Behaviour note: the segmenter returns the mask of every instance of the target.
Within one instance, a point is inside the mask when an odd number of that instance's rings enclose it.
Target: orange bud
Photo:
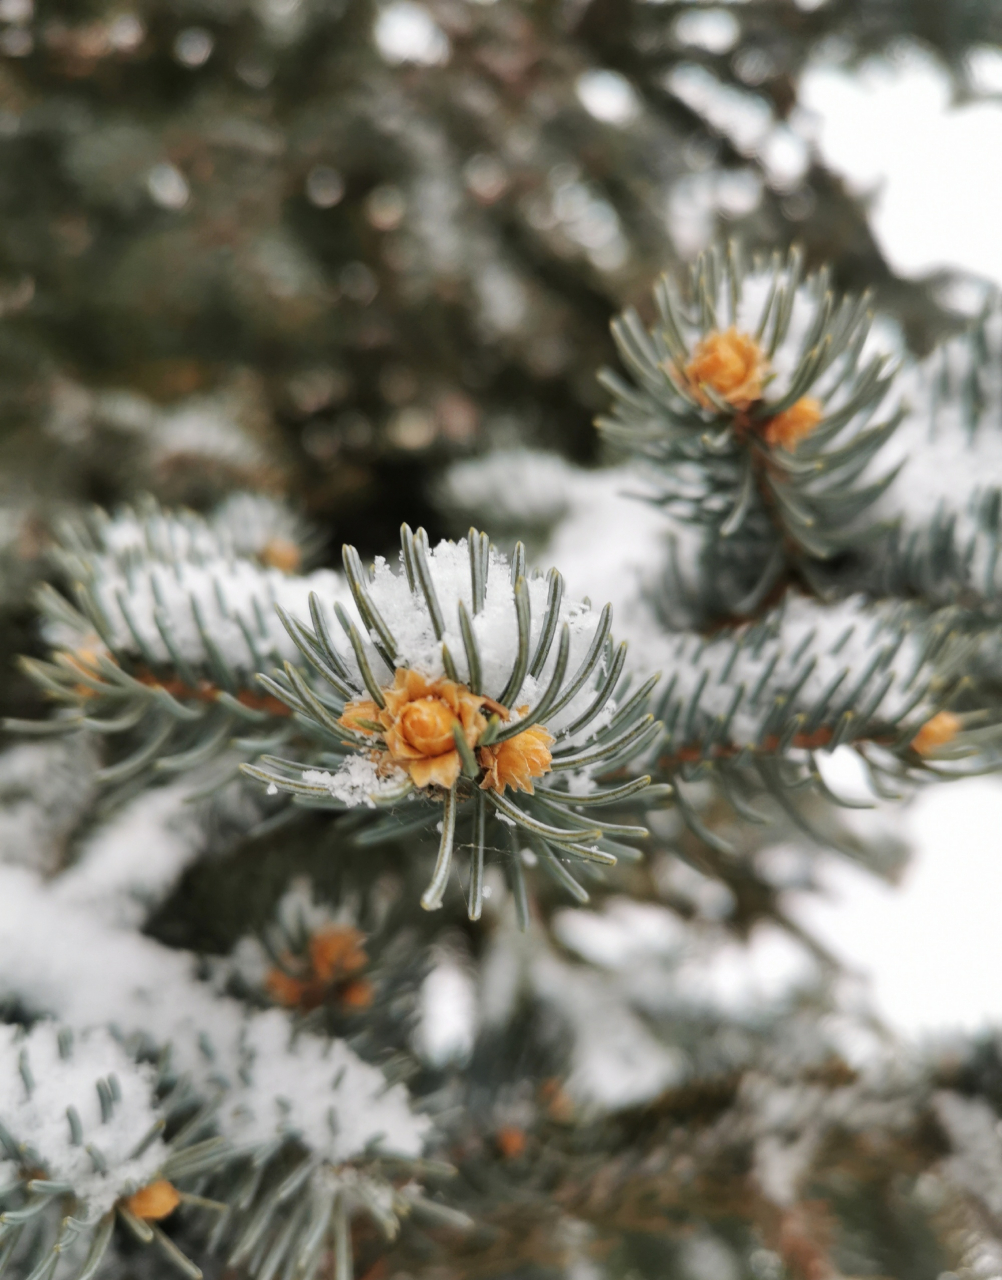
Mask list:
[[[766,443],[773,447],[781,447],[789,452],[793,452],[801,440],[807,437],[822,419],[823,411],[820,402],[812,397],[802,397],[789,408],[768,421],[763,434]]]
[[[412,760],[406,766],[412,781],[419,789],[434,785],[448,790],[457,780],[461,771],[461,760],[456,749],[438,756]]]
[[[524,1131],[514,1126],[502,1126],[495,1135],[496,1144],[502,1156],[507,1159],[516,1158],[525,1151],[527,1141]]]
[[[306,1003],[308,984],[301,980],[290,975],[278,968],[272,968],[268,972],[264,980],[265,987],[271,997],[276,1003],[288,1008],[296,1008]]]
[[[439,698],[427,697],[409,703],[402,708],[398,720],[398,728],[406,742],[423,756],[435,757],[454,749],[453,726],[457,720],[450,708]]]
[[[536,725],[494,746],[480,748],[478,755],[479,763],[487,771],[480,789],[489,789],[503,795],[506,786],[533,794],[533,779],[540,778],[550,771],[552,756],[549,748],[555,740],[543,727]],[[528,708],[524,707],[519,709],[523,714]]]
[[[370,726],[380,724],[379,715],[380,709],[374,701],[367,699],[348,702],[338,722],[346,727],[357,732],[371,734],[377,731]]]
[[[357,929],[348,925],[332,925],[319,931],[310,938],[308,946],[308,960],[284,954],[281,961],[287,968],[274,967],[268,972],[264,981],[265,988],[276,1003],[288,1008],[308,1011],[326,1004],[339,1003],[350,1008],[366,1008],[372,1002],[372,987],[363,980],[348,980],[350,975],[365,967],[368,957],[363,947],[364,935]]]
[[[154,1221],[162,1219],[170,1215],[180,1202],[180,1194],[168,1180],[160,1179],[142,1188],[124,1201],[125,1207],[140,1219]]]
[[[88,647],[81,647],[74,650],[62,651],[61,655],[66,665],[89,677],[101,678],[101,671],[99,665],[99,656],[105,656],[114,661],[113,657],[98,644]]]
[[[685,379],[697,400],[706,407],[714,407],[704,388],[709,388],[720,398],[737,409],[745,409],[761,398],[768,365],[766,356],[754,338],[732,327],[725,331],[714,331],[708,334],[697,344],[692,358],[683,371]]]
[[[365,967],[367,956],[362,944],[363,936],[360,931],[350,926],[332,926],[317,932],[310,938],[309,953],[315,975],[323,982],[329,983],[342,976]]]
[[[953,712],[941,711],[932,717],[922,726],[911,742],[912,748],[922,756],[933,754],[937,748],[951,742],[961,730],[963,726],[961,718]]]
[[[488,724],[480,708],[488,699],[451,680],[429,678],[410,668],[396,670],[393,685],[383,689],[385,707],[381,709],[369,699],[348,703],[339,721],[349,728],[382,738],[385,748],[383,760],[406,770],[417,788],[436,786],[448,789],[460,777],[461,761],[455,746],[454,730],[459,729],[472,749]]]
[[[340,1001],[346,1008],[355,1010],[369,1008],[372,1003],[374,996],[372,984],[363,979],[350,982],[340,993]]]
[[[298,573],[302,564],[302,555],[299,547],[289,539],[278,537],[274,537],[267,542],[261,551],[259,557],[262,563],[267,566],[276,568],[285,573],[290,574]]]

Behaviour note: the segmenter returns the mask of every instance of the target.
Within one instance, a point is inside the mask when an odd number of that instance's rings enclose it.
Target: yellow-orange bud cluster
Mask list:
[[[307,1011],[318,1007],[329,999],[349,1009],[365,1009],[372,1003],[373,991],[370,982],[356,976],[368,963],[363,934],[356,928],[345,925],[328,927],[317,931],[309,940],[308,957],[300,961],[290,955],[282,956],[283,968],[274,967],[266,976],[265,985],[272,999],[283,1006]]]
[[[719,399],[739,410],[746,409],[761,398],[768,369],[768,361],[758,342],[751,336],[732,327],[726,330],[709,332],[697,345],[691,359],[684,369],[684,378],[695,398],[705,407],[713,407],[713,402],[707,394],[707,388]]]
[[[541,777],[549,771],[552,759],[549,748],[555,739],[541,726],[536,725],[494,746],[480,747],[477,759],[486,772],[480,789],[491,789],[502,795],[507,785],[514,791],[522,790],[530,794],[534,792],[533,779]],[[524,715],[529,707],[521,707],[518,712]]]
[[[181,1196],[173,1184],[163,1178],[140,1189],[124,1200],[124,1207],[139,1218],[148,1221],[155,1221],[168,1217],[180,1204]]]
[[[486,696],[472,693],[467,687],[447,679],[430,679],[411,669],[397,669],[393,685],[382,691],[386,707],[381,708],[371,699],[348,703],[339,721],[347,728],[382,740],[381,761],[405,770],[417,787],[451,787],[458,779],[463,765],[454,735],[459,732],[485,772],[481,787],[503,794],[506,786],[532,792],[532,780],[550,772],[552,737],[540,726],[533,726],[495,746],[478,746],[488,722],[483,709],[497,714],[503,720],[509,719],[510,711]]]
[[[799,443],[815,429],[822,419],[823,411],[820,402],[812,397],[802,397],[787,409],[767,421],[763,434],[766,443],[773,447],[781,447],[789,452],[793,452]]]
[[[681,372],[681,377],[691,393],[702,406],[713,409],[722,401],[741,413],[762,400],[766,380],[770,370],[768,358],[756,338],[733,327],[709,332],[696,345],[692,357]],[[772,447],[781,447],[791,452],[823,420],[822,404],[813,397],[805,396],[783,411],[766,420],[762,433],[765,442]]]
[[[917,753],[924,756],[933,754],[938,748],[949,744],[963,728],[963,722],[959,716],[949,711],[941,711],[929,719],[920,729],[910,744]]]

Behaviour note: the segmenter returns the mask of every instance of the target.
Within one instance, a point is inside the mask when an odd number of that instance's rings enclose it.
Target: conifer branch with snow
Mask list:
[[[909,1157],[963,1215],[994,1202],[997,1153],[974,1132],[989,1123],[929,1066],[902,1066],[837,982],[835,962],[787,909],[787,889],[810,890],[825,847],[839,847],[888,877],[901,862],[901,841],[853,811],[911,787],[998,768],[1002,718],[996,609],[998,472],[986,430],[1002,380],[993,318],[928,360],[892,371],[863,301],[835,301],[823,274],[803,279],[798,257],[744,271],[730,249],[700,258],[685,298],[662,281],[653,330],[628,312],[614,329],[633,382],[607,375],[617,405],[601,429],[642,464],[650,510],[641,522],[628,467],[590,473],[523,450],[463,463],[437,493],[447,507],[552,538],[566,573],[533,569],[521,541],[507,558],[484,532],[436,544],[404,524],[397,563],[344,546],[341,571],[303,569],[323,544],[280,502],[237,493],[206,517],[147,504],[64,526],[55,558],[62,586],[41,591],[42,637],[53,656],[25,667],[59,709],[49,720],[7,724],[52,739],[0,758],[8,791],[42,774],[19,827],[38,848],[0,867],[0,997],[13,1020],[0,1037],[0,1144],[10,1176],[0,1195],[0,1258],[35,1280],[91,1280],[124,1230],[194,1278],[202,1250],[257,1280],[348,1280],[383,1251],[415,1275],[471,1225],[470,1254],[495,1246],[537,1268],[543,1255],[532,1234],[503,1225],[531,1199],[568,1268],[623,1228],[602,1186],[615,1185],[624,1220],[663,1240],[672,1227],[658,1207],[728,1174],[745,1253],[768,1252],[806,1280],[829,1274],[826,1237],[805,1197],[836,1140],[856,1150],[868,1132],[896,1151],[936,1124],[940,1146]],[[767,928],[796,959],[781,987],[735,1011],[723,989],[752,962],[743,940]],[[830,774],[837,752],[861,765],[869,800],[842,794]],[[607,585],[630,646],[612,640],[612,608],[591,606],[589,581]],[[944,458],[963,430],[970,450],[948,475]],[[99,782],[128,784],[105,793],[99,821],[90,815]],[[929,429],[936,470],[913,442]],[[859,1073],[839,1056],[864,1042]]]
[[[46,637],[54,651],[51,660],[24,659],[24,668],[63,712],[48,722],[11,724],[21,731],[44,733],[83,728],[127,745],[122,757],[106,764],[99,776],[104,783],[122,783],[151,770],[168,775],[201,769],[222,757],[218,780],[240,760],[287,741],[296,731],[286,706],[259,692],[254,675],[267,664],[298,655],[274,614],[276,603],[301,609],[312,590],[335,598],[344,591],[337,575],[327,571],[298,577],[301,554],[290,538],[296,527],[291,518],[279,524],[275,504],[257,505],[250,499],[228,504],[212,522],[188,512],[167,513],[148,502],[137,511],[124,509],[113,518],[96,511],[88,523],[67,526],[55,560],[73,599],[46,585],[37,598],[46,623]],[[256,519],[261,526],[256,543],[244,526]]]
[[[608,822],[594,813],[644,791],[650,778],[636,776],[601,784],[652,745],[661,729],[647,709],[654,677],[624,697],[630,681],[623,678],[626,646],[613,647],[610,610],[566,601],[559,571],[526,576],[525,553],[520,543],[510,564],[492,548],[486,535],[471,529],[465,545],[443,542],[431,550],[424,532],[403,527],[400,573],[380,559],[367,575],[354,548],[344,548],[344,569],[353,593],[356,622],[339,603],[334,610],[348,644],[336,645],[319,598],[311,595],[312,628],[282,612],[296,645],[329,686],[325,697],[314,692],[291,664],[262,682],[271,694],[314,721],[328,739],[328,751],[343,756],[336,769],[266,756],[243,772],[307,805],[346,809],[360,805],[388,810],[387,833],[438,826],[441,836],[433,878],[421,901],[426,910],[439,908],[449,879],[458,823],[471,825],[469,918],[480,918],[487,819],[536,847],[545,866],[580,901],[588,896],[564,863],[615,865],[617,854],[637,855],[615,838],[644,838],[644,828]],[[508,864],[519,903],[525,897],[517,846]]]
[[[659,321],[649,330],[631,310],[613,322],[613,335],[632,382],[607,369],[601,378],[614,397],[613,413],[599,419],[598,426],[610,442],[655,462],[658,501],[677,519],[696,525],[708,543],[705,554],[720,562],[705,586],[711,604],[723,573],[729,597],[715,601],[717,611],[752,616],[771,591],[792,572],[812,583],[820,565],[867,537],[874,507],[895,478],[895,469],[879,462],[904,413],[894,405],[889,357],[870,338],[869,298],[836,298],[825,271],[803,279],[801,256],[794,250],[786,263],[757,261],[747,270],[735,245],[705,251],[693,266],[686,296],[667,275],[654,288]]]

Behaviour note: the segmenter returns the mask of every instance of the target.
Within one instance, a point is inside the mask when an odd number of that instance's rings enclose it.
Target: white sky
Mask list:
[[[916,853],[902,885],[892,889],[846,863],[833,861],[827,872],[828,896],[800,901],[795,914],[850,966],[870,976],[876,1009],[897,1029],[912,1034],[1002,1025],[1002,780],[974,779],[930,789],[901,814],[902,826]],[[854,189],[874,195],[871,224],[888,261],[903,275],[921,275],[941,267],[956,267],[1002,284],[1002,101],[952,108],[947,79],[934,63],[917,52],[907,52],[891,66],[876,64],[851,77],[834,67],[809,68],[802,82],[803,104],[815,114],[816,143],[829,166],[844,175]],[[1001,55],[981,50],[977,72],[996,78]]]
[[[817,145],[829,166],[847,177],[854,189],[876,195],[870,224],[891,264],[902,274],[921,274],[942,266],[959,267],[1002,284],[1002,242],[998,213],[1002,197],[1002,104],[997,99],[951,108],[949,80],[935,63],[917,50],[907,50],[892,63],[872,63],[850,76],[836,67],[821,65],[808,69],[801,82],[802,104],[817,116]],[[974,64],[980,81],[992,79],[1001,55],[983,49]]]

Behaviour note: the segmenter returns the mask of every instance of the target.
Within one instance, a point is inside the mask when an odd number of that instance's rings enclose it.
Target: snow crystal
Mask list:
[[[564,777],[568,793],[573,796],[584,797],[590,795],[598,789],[595,779],[587,769],[564,771]]]
[[[27,1144],[50,1180],[69,1183],[83,1204],[89,1221],[101,1216],[122,1196],[130,1194],[155,1179],[168,1151],[159,1137],[137,1158],[131,1154],[163,1115],[154,1098],[156,1071],[151,1065],[137,1064],[106,1031],[96,1030],[73,1036],[68,1058],[60,1054],[57,1026],[42,1021],[25,1034],[17,1027],[0,1025],[0,1119],[18,1143]],[[103,1121],[97,1081],[115,1081],[111,1088],[114,1099],[111,1117]],[[83,1127],[83,1144],[74,1145],[66,1114],[73,1106]],[[97,1172],[86,1146],[91,1145],[104,1157],[108,1173]],[[34,1082],[28,1091],[18,1064],[22,1054]]]
[[[326,770],[310,769],[303,771],[302,778],[306,784],[324,786],[331,796],[349,807],[364,805],[370,808],[377,807],[374,797],[395,792],[407,778],[403,770],[395,768],[383,774],[379,773],[377,762],[367,756],[353,755],[347,757],[333,774]]]

